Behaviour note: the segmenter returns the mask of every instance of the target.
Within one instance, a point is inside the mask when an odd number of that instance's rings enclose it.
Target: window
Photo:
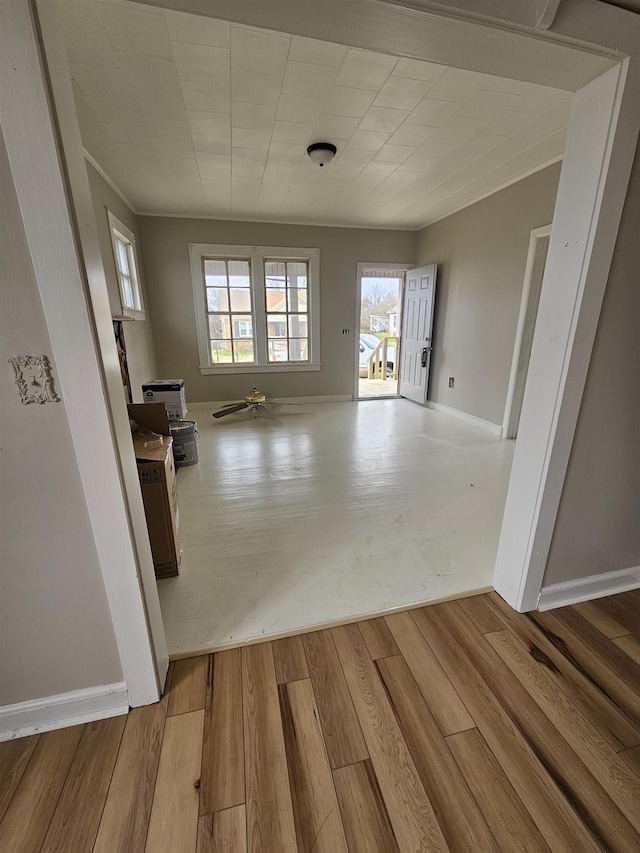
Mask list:
[[[206,304],[208,340],[208,349],[211,365],[239,363],[255,363],[255,341],[253,335],[253,316],[249,261],[242,259],[218,259],[204,258],[203,264]]]
[[[190,247],[201,373],[319,370],[318,319],[318,284],[319,266],[317,249],[302,249],[192,244]]]
[[[266,300],[268,360],[272,362],[284,361],[303,362],[309,360],[308,286],[308,262],[270,259],[266,259],[264,263],[265,294]]]
[[[235,337],[242,338],[253,337],[253,330],[252,321],[251,320],[247,321],[236,321],[236,328]]]
[[[122,314],[135,319],[145,320],[144,308],[141,295],[135,246],[135,235],[109,211],[107,212],[112,241],[116,271],[119,286]]]

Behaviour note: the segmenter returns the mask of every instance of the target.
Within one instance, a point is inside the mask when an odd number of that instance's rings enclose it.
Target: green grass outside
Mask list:
[[[212,353],[212,364],[229,364],[234,363],[233,360],[231,350],[221,351],[216,349]],[[249,352],[241,352],[237,353],[235,363],[253,363],[254,359],[253,354]]]

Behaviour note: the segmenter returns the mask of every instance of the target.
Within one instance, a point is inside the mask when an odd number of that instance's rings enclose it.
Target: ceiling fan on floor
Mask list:
[[[274,419],[274,415],[270,411],[264,404],[267,401],[265,395],[260,392],[258,388],[254,386],[249,395],[246,396],[244,402],[227,404],[212,415],[215,418],[220,418],[248,409],[253,411],[253,416],[269,419]]]

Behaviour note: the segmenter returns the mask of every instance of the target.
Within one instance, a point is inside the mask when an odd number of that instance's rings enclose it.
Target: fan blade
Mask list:
[[[217,412],[212,415],[215,418],[220,418],[240,411],[248,408],[248,403],[241,403],[230,406]]]
[[[264,418],[270,419],[274,419],[274,415],[264,406],[261,404],[256,404],[256,408],[260,415]]]

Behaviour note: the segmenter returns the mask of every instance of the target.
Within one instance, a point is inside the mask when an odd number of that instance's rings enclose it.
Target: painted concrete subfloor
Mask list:
[[[274,420],[254,419],[247,411],[215,421],[209,409],[189,412],[199,425],[199,464],[178,471],[178,492],[184,551],[180,576],[159,581],[160,599],[170,654],[179,656],[388,610],[490,586],[514,445],[475,427],[402,399],[273,406]]]

